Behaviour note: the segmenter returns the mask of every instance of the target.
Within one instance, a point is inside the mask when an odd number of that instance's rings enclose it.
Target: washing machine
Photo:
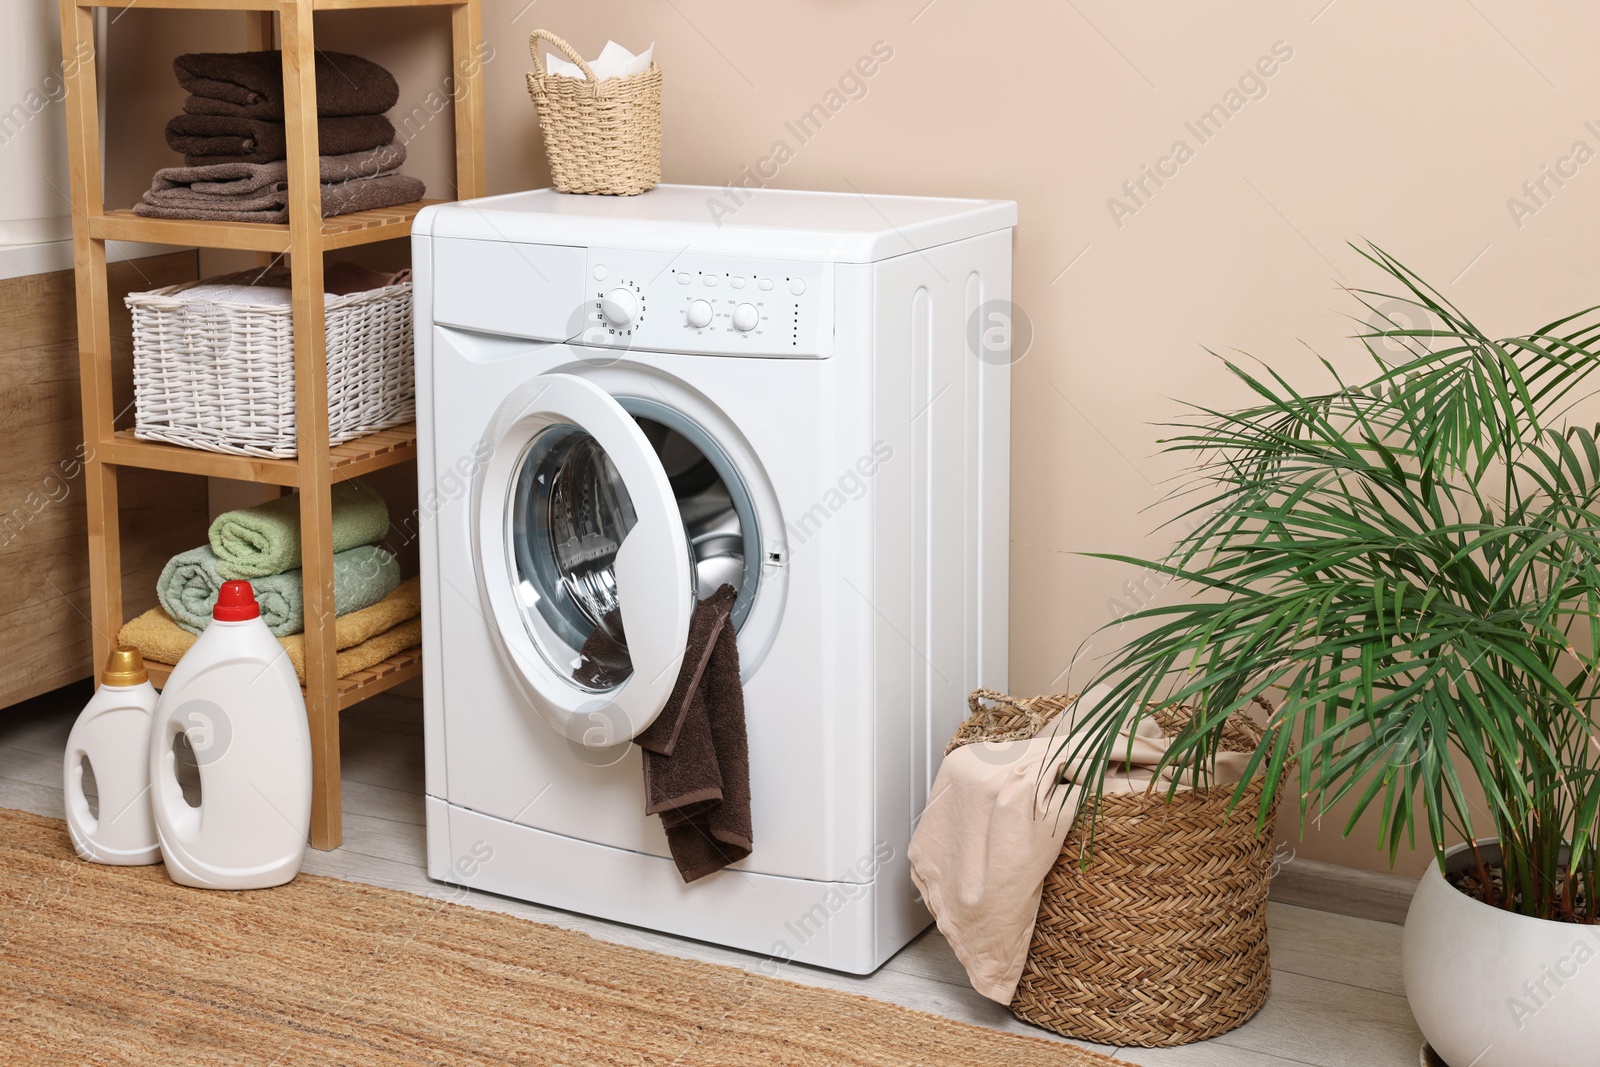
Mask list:
[[[1006,686],[1011,202],[661,185],[638,197],[593,197],[538,190],[431,207],[418,214],[413,233],[423,609],[428,872],[434,879],[674,934],[855,973],[872,971],[930,923],[909,876],[906,848],[948,738],[965,714],[970,689]],[[658,714],[674,688],[696,599],[731,583],[749,743],[754,851],[743,862],[689,884],[680,880],[658,818],[646,816],[638,735]],[[602,677],[575,670],[584,644],[598,627],[626,649],[626,664]]]

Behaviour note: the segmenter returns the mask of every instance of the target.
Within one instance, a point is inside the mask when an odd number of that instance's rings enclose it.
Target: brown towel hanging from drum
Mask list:
[[[695,608],[679,677],[668,703],[656,720],[635,739],[642,749],[647,814],[660,814],[675,863],[685,882],[691,882],[747,857],[753,848],[747,735],[735,628],[728,622],[736,595],[732,585],[724,585]]]

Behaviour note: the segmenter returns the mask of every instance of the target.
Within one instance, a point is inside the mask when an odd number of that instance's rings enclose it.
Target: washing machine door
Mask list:
[[[538,714],[570,741],[590,749],[628,742],[658,717],[676,682],[695,599],[692,557],[668,475],[639,425],[612,397],[592,383],[571,375],[549,374],[524,383],[502,403],[486,432],[486,459],[474,484],[476,570],[502,657]]]

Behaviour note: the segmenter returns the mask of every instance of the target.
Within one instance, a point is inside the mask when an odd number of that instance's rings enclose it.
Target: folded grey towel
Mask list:
[[[191,114],[223,115],[280,120],[284,119],[282,53],[278,51],[184,54],[173,61],[177,82],[193,94],[185,103],[185,111]],[[315,64],[317,106],[319,116],[378,115],[390,109],[398,101],[399,89],[394,77],[380,65],[353,55],[318,51]]]
[[[189,166],[229,162],[267,163],[287,159],[285,125],[281,122],[242,117],[182,114],[171,119],[164,130],[169,148],[184,155]],[[318,123],[318,153],[324,157],[367,151],[392,143],[396,137],[394,127],[383,115],[356,115],[320,119]]]
[[[182,190],[219,197],[248,195],[287,181],[288,175],[287,161],[281,160],[268,163],[217,163],[205,165],[164,168],[155,173],[149,195]],[[372,150],[337,156],[324,156],[319,158],[319,179],[325,183],[380,176],[398,169],[406,159],[406,146],[397,141]]]
[[[148,192],[145,201],[133,207],[134,213],[143,217],[265,223],[283,223],[288,221],[286,185],[284,190],[271,195],[261,194],[260,201],[277,205],[241,210],[241,198],[188,194],[190,198],[177,203],[151,202]],[[422,198],[426,190],[424,183],[415,177],[399,174],[387,174],[372,178],[362,178],[322,185],[322,215],[328,217],[410,203]]]

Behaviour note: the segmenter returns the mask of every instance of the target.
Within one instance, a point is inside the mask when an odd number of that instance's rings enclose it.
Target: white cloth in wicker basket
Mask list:
[[[260,285],[202,284],[184,290],[185,298],[190,301],[220,302],[272,306],[292,304],[292,290]]]

